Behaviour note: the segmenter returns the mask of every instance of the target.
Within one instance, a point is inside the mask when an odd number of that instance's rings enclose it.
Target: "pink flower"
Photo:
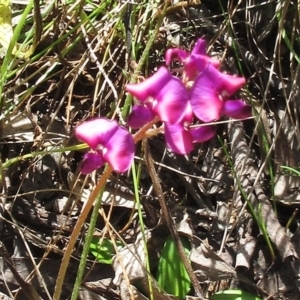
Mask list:
[[[251,106],[247,105],[242,99],[238,99],[234,100],[228,100],[224,101],[223,110],[223,114],[232,118],[236,119],[240,119],[242,120],[248,118],[252,115]]]
[[[115,171],[120,172],[124,172],[129,169],[133,160],[135,148],[133,137],[124,127],[122,127],[115,121],[110,120],[106,118],[96,118],[85,122],[76,127],[75,134],[77,138],[88,144],[92,151],[84,155],[81,167],[81,171],[83,174],[87,174],[103,166],[106,162],[110,164]]]
[[[199,39],[190,53],[177,48],[167,50],[166,55],[166,64],[169,65],[174,57],[180,61],[183,65],[183,72],[182,79],[177,78],[170,73],[166,67],[160,67],[156,73],[140,83],[127,85],[125,89],[140,101],[140,105],[135,105],[131,113],[128,118],[128,125],[134,128],[138,128],[153,120],[157,115],[164,126],[166,143],[172,151],[180,154],[184,154],[188,153],[194,149],[194,143],[203,142],[212,138],[215,134],[215,126],[202,126],[195,128],[191,125],[195,116],[202,122],[207,123],[219,120],[223,114],[238,119],[244,119],[251,116],[251,107],[245,103],[242,99],[232,100],[229,98],[240,89],[245,83],[245,78],[233,76],[223,73],[217,69],[220,65],[219,62],[209,57],[206,53],[206,44],[203,39]]]
[[[184,71],[189,80],[194,80],[198,74],[204,70],[210,64],[216,68],[220,67],[220,62],[217,60],[210,57],[206,54],[206,41],[203,39],[198,39],[190,54],[186,51],[179,48],[174,48],[166,50],[165,58],[166,64],[169,65],[174,57],[178,60],[183,64]]]
[[[182,124],[173,124],[165,123],[164,126],[164,130],[166,143],[169,149],[173,152],[179,154],[186,154],[192,151],[194,148],[192,137],[189,131],[189,129]]]
[[[190,152],[194,149],[194,143],[202,143],[213,138],[215,135],[216,131],[214,126],[202,126],[195,128],[191,128],[184,124],[171,124],[165,123],[164,126],[166,143],[170,150],[178,154],[186,154]]]
[[[210,122],[219,120],[222,114],[238,119],[242,119],[251,116],[251,107],[249,106],[241,100],[227,100],[231,96],[245,84],[245,79],[242,77],[237,77],[222,73],[213,66],[210,63],[205,70],[197,76],[191,89],[190,101],[194,113],[198,119],[204,122]]]
[[[128,117],[127,122],[128,126],[129,126],[134,129],[137,129],[142,127],[146,124],[153,120],[155,117],[155,113],[150,109],[146,106],[138,105],[134,105],[130,114]]]
[[[162,122],[168,122],[172,124],[179,123],[184,117],[184,115],[188,101],[188,94],[184,85],[181,80],[170,73],[166,67],[160,67],[156,73],[139,83],[126,85],[126,90],[134,96],[140,101],[142,106],[148,109],[139,109],[145,117],[145,125],[152,116],[158,116]],[[142,123],[131,116],[130,118],[129,126]]]

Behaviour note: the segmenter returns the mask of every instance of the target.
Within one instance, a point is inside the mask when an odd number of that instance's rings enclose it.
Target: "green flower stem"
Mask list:
[[[138,216],[141,228],[141,230],[144,246],[145,253],[146,259],[146,269],[148,273],[149,275],[150,273],[150,264],[148,251],[147,246],[147,241],[145,233],[145,228],[143,220],[141,203],[140,200],[138,188],[139,184],[135,164],[133,164],[132,168],[132,172],[134,184],[134,192],[137,205]],[[151,276],[147,276],[148,281],[149,293],[150,300],[154,300],[153,295],[154,297],[152,284],[152,280]]]

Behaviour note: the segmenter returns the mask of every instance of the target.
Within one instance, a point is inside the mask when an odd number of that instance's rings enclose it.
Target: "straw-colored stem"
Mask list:
[[[93,205],[95,200],[101,191],[102,187],[104,186],[111,174],[113,170],[111,166],[108,166],[100,178],[96,186],[85,205],[76,224],[70,237],[69,242],[65,251],[58,275],[54,293],[53,298],[59,300],[60,298],[61,291],[69,261],[76,242],[77,238],[84,223]]]
[[[70,239],[65,251],[57,278],[53,299],[59,300],[60,298],[62,287],[69,262],[75,244],[78,236],[83,225],[94,203],[110,176],[113,171],[112,167],[108,166],[105,170],[85,205],[76,224],[70,237]],[[142,128],[133,136],[135,143],[146,137],[146,133],[148,129],[152,127],[152,126],[158,119],[154,119],[153,121],[147,124]]]

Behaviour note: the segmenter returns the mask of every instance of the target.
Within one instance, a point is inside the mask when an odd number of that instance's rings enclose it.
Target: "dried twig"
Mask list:
[[[33,286],[24,280],[19,274],[15,268],[12,262],[4,244],[0,241],[0,255],[2,256],[8,267],[10,269],[16,280],[20,285],[23,291],[24,296],[28,299],[31,300],[41,300],[41,298]]]
[[[166,205],[164,194],[159,181],[149,149],[149,146],[146,139],[144,138],[143,143],[145,154],[145,160],[153,185],[154,190],[157,195],[162,211],[163,216],[169,229],[176,246],[181,259],[184,265],[193,285],[199,300],[200,299],[204,299],[203,293],[197,278],[185,253],[183,246],[177,231],[176,230],[175,225],[172,219],[168,209]]]

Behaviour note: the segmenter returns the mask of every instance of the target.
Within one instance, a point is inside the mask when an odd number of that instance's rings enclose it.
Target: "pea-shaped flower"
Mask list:
[[[131,84],[126,84],[126,90],[134,96],[140,101],[141,105],[136,107],[131,115],[130,115],[128,123],[130,127],[137,128],[144,125],[156,116],[159,116],[160,121],[175,124],[181,122],[185,116],[185,112],[188,104],[188,94],[186,88],[180,79],[172,75],[166,67],[162,66],[151,76],[139,83]]]
[[[87,174],[101,167],[106,163],[110,164],[114,171],[119,172],[126,172],[130,167],[134,157],[135,145],[132,135],[123,127],[119,125],[116,121],[105,118],[96,118],[85,122],[76,127],[75,132],[76,137],[87,144],[91,149],[91,151],[85,154],[81,166],[81,171],[83,174]]]
[[[191,52],[190,53],[182,49],[178,48],[172,48],[167,50],[165,56],[165,61],[168,66],[174,58],[183,64],[183,71],[185,72],[185,76],[190,80],[194,80],[198,74],[205,70],[209,63],[216,68],[220,67],[220,62],[217,60],[207,55],[206,50],[206,41],[200,38],[195,44]]]
[[[233,100],[227,99],[241,88],[245,83],[245,78],[233,76],[223,73],[216,69],[213,65],[209,64],[204,71],[197,76],[190,91],[190,101],[194,113],[198,119],[204,122],[210,122],[219,120],[222,114],[237,119],[244,119],[251,116],[251,107],[245,103],[242,99]]]

